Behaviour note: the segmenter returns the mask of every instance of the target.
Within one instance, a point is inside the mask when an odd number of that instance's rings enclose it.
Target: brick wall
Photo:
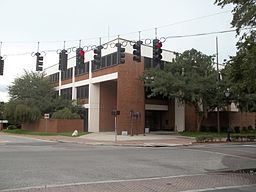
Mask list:
[[[221,111],[219,112],[220,126],[221,130],[224,131],[229,127],[233,128],[237,126],[241,128],[251,126],[255,128],[256,114],[256,113],[248,113]],[[186,131],[196,131],[197,129],[197,115],[195,111],[192,106],[186,105],[185,112],[185,121]],[[207,118],[203,120],[203,121],[201,125],[202,129],[215,130],[217,130],[217,112],[209,112]]]
[[[251,127],[255,128],[255,116],[256,112],[252,113],[230,112],[225,112],[221,111],[219,114],[220,122],[220,127],[224,132],[228,126],[229,127],[233,128],[236,126],[240,127],[241,129],[244,127],[253,126]],[[217,112],[212,112],[208,113],[208,118],[203,121],[202,126],[207,127],[217,127]]]
[[[63,85],[67,84],[72,83],[72,78],[70,79],[68,79],[61,81],[61,85]]]
[[[23,123],[21,128],[24,130],[27,130],[37,132],[50,132],[54,133],[67,132],[74,132],[72,131],[77,130],[80,132],[84,131],[83,130],[83,120],[81,119],[69,119],[71,120],[63,119],[48,119],[47,122],[47,127],[46,124],[46,120],[42,119],[39,119],[41,120],[35,122],[29,123]]]
[[[75,76],[75,82],[83,80],[89,79],[89,73],[81,75],[78,76]]]
[[[188,131],[197,131],[197,115],[194,109],[194,107],[187,104],[185,106],[185,130]]]
[[[117,82],[115,81],[108,81],[100,84],[100,114],[99,131],[102,132],[107,132],[114,131],[114,118],[111,113],[113,109],[116,109],[117,103]]]
[[[113,73],[118,71],[118,70],[120,66],[121,65],[114,65],[116,66],[111,66],[97,70],[96,70],[92,73],[92,77],[96,77],[104,75]]]
[[[117,123],[118,135],[123,131],[128,131],[129,135],[131,132],[131,125],[133,128],[135,133],[144,133],[144,124],[145,124],[144,120],[145,112],[144,84],[140,79],[139,81],[139,76],[143,74],[144,68],[144,59],[140,63],[133,61],[131,54],[126,54],[125,59],[125,63],[118,65],[118,70],[117,93],[117,109],[120,110],[120,115],[117,119]],[[130,113],[132,111],[141,113],[138,118],[131,118]]]

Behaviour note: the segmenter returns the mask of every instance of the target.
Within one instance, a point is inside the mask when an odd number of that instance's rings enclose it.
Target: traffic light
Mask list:
[[[4,66],[4,62],[3,57],[0,56],[0,75],[3,75]]]
[[[116,63],[121,64],[125,63],[125,48],[123,48],[121,47],[121,43],[116,43],[117,51],[117,60],[118,62]]]
[[[94,64],[100,66],[101,64],[101,51],[103,47],[101,45],[95,48],[97,49],[94,49]]]
[[[35,52],[36,60],[36,71],[42,71],[43,69],[43,56],[39,56],[41,55],[38,51],[36,54]]]
[[[133,60],[139,62],[141,62],[141,47],[142,41],[137,41],[133,46],[133,50],[134,48],[133,53]]]
[[[153,60],[155,63],[159,63],[161,61],[162,57],[162,51],[161,46],[162,48],[162,44],[158,39],[154,39],[153,42]]]
[[[63,49],[59,54],[59,70],[66,70],[67,68],[67,63],[68,57],[67,50]]]
[[[82,48],[78,48],[76,51],[76,66],[81,67],[83,64],[84,66],[84,57],[85,53],[83,49]]]

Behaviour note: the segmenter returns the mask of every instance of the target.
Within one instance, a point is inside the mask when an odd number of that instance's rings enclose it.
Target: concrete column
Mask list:
[[[100,105],[100,83],[95,83],[97,84],[90,83],[89,86],[89,102],[88,119],[88,131],[91,132],[99,132],[99,123]]]
[[[181,103],[178,102],[178,99],[175,99],[175,131],[180,132],[184,131],[185,129],[185,105]]]
[[[72,76],[72,100],[76,100],[77,98],[76,90],[75,85],[75,67],[73,67]]]

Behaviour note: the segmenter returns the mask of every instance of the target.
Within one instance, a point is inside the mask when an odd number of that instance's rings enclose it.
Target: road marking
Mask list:
[[[249,147],[256,147],[256,145],[244,145],[242,146]]]
[[[221,152],[209,151],[198,149],[193,149],[189,148],[191,149],[184,149],[187,150],[193,150],[200,151],[208,153],[212,153],[220,155],[228,156],[232,157],[245,159],[254,160],[255,162],[256,158],[253,158],[241,156],[229,154],[223,153]]]
[[[249,185],[243,185],[231,186],[217,187],[209,188],[201,189],[191,190],[179,191],[182,192],[197,192],[212,191],[217,190],[228,189],[232,189],[244,187],[252,187],[256,186],[256,184],[253,184]]]

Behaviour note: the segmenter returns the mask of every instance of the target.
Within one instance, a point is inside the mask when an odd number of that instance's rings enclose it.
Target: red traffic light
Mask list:
[[[156,48],[160,49],[162,47],[162,43],[160,41],[156,44]]]
[[[84,50],[80,50],[79,53],[79,55],[83,57],[85,53]]]

